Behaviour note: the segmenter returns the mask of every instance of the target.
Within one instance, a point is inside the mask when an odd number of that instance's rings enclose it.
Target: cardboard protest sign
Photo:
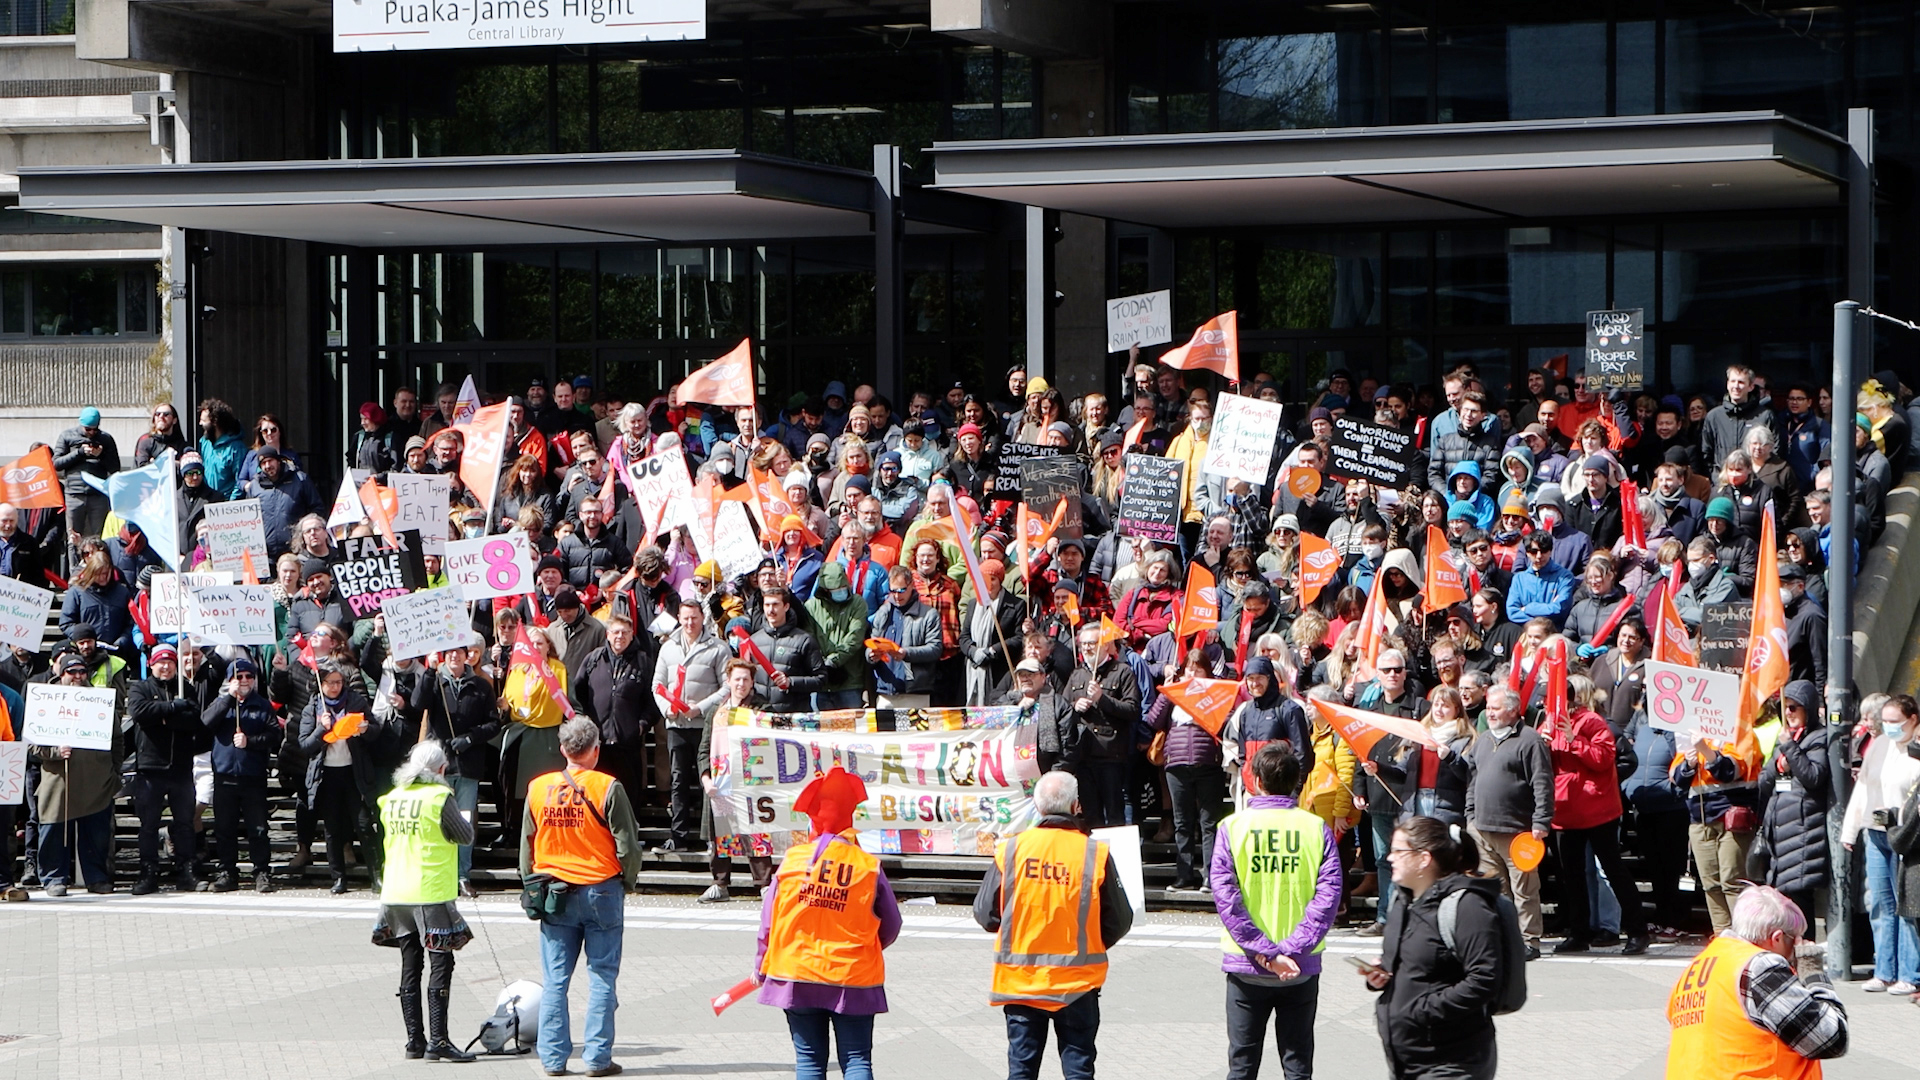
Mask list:
[[[205,525],[203,539],[212,569],[239,572],[243,567],[243,553],[250,553],[256,567],[270,567],[261,507],[258,499],[245,499],[222,503],[209,503],[204,507],[203,518]]]
[[[1144,874],[1140,829],[1136,826],[1116,826],[1091,830],[1091,839],[1106,843],[1124,891],[1136,915],[1145,915]]]
[[[1117,514],[1117,524],[1122,535],[1143,537],[1157,542],[1172,543],[1178,541],[1186,462],[1181,460],[1138,454],[1127,454],[1124,458],[1124,474]]]
[[[1744,670],[1747,660],[1753,615],[1753,602],[1749,600],[1704,604],[1700,628],[1699,659],[1701,667],[1737,672]]]
[[[1218,401],[1201,469],[1204,474],[1242,480],[1257,485],[1265,484],[1269,475],[1284,408],[1282,404],[1236,395],[1222,395]]]
[[[0,806],[8,806],[23,803],[25,792],[28,743],[15,741],[0,742]]]
[[[449,531],[451,476],[430,474],[404,474],[396,472],[390,474],[391,486],[397,495],[398,505],[392,526],[396,533],[416,529],[420,534],[422,555],[444,555]]]
[[[112,749],[112,739],[118,720],[115,711],[116,690],[108,687],[29,683],[23,704],[26,715],[19,739],[23,743],[41,746],[66,747],[106,751]]]
[[[695,526],[697,519],[693,503],[693,486],[683,450],[677,446],[628,464],[628,486],[649,537],[684,526]]]
[[[1147,346],[1172,342],[1170,289],[1111,299],[1106,302],[1106,316],[1108,352],[1126,352],[1134,345]]]
[[[1615,390],[1638,391],[1644,384],[1644,358],[1643,309],[1591,311],[1587,313],[1585,376],[1588,389],[1603,393]]]
[[[1085,471],[1078,457],[1070,455],[1028,459],[1021,464],[1020,497],[1033,512],[1051,518],[1062,502],[1066,508],[1056,533],[1065,538],[1079,538],[1083,533],[1080,494],[1086,488]]]
[[[708,555],[720,565],[723,574],[729,579],[755,571],[765,554],[758,545],[744,504],[735,500],[720,503],[716,519],[714,546]]]
[[[472,633],[467,603],[456,588],[450,587],[429,589],[389,598],[383,607],[391,655],[396,659],[406,659],[466,646]]]
[[[1410,480],[1415,456],[1414,435],[1398,429],[1341,415],[1335,419],[1327,473],[1344,480],[1364,480],[1393,491],[1404,488]]]
[[[1022,485],[1022,469],[1024,462],[1034,459],[1056,457],[1065,453],[1057,448],[1023,443],[1007,442],[999,449],[997,469],[995,476],[995,497],[1010,500],[1019,498]]]
[[[273,596],[269,586],[244,584],[195,587],[187,591],[185,632],[197,641],[216,645],[262,645],[276,643],[277,635]]]
[[[1646,713],[1653,728],[1679,732],[1679,742],[1686,743],[1702,738],[1718,743],[1732,742],[1738,737],[1741,676],[1734,674],[1650,660],[1645,665]]]
[[[499,535],[449,541],[442,567],[450,583],[464,600],[472,601],[523,594],[532,590],[535,570],[530,544],[526,533],[515,531]]]
[[[55,594],[50,591],[12,578],[0,577],[0,645],[15,646],[35,652],[41,651]]]
[[[206,588],[234,584],[236,575],[227,571],[213,571],[181,574],[156,573],[151,580],[149,615],[149,626],[155,635],[184,633],[188,627],[189,590],[193,588]]]
[[[381,611],[386,599],[425,587],[426,577],[418,532],[398,532],[399,546],[385,547],[378,537],[346,538],[327,562],[334,578],[334,590],[356,620]]]

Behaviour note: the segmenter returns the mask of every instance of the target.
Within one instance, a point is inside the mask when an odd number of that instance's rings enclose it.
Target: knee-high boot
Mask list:
[[[397,994],[407,1032],[405,1055],[407,1059],[419,1059],[424,1056],[427,1046],[421,1008],[421,997],[418,991],[408,992],[404,990]]]
[[[447,1034],[447,1014],[449,999],[449,990],[430,988],[427,993],[428,1020],[430,1041],[425,1054],[430,1061],[473,1062],[476,1056],[462,1050],[449,1041]]]

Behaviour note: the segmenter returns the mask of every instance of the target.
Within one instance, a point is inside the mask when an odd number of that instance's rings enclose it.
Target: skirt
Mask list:
[[[472,940],[471,930],[452,901],[414,905],[381,905],[370,937],[374,945],[399,948],[406,938],[418,935],[425,949],[431,952],[450,952],[459,950]]]

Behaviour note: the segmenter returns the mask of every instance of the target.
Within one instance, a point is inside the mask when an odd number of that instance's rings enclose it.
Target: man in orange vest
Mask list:
[[[611,1076],[622,1070],[611,1058],[614,1036],[615,989],[623,947],[624,897],[640,868],[642,853],[628,796],[618,781],[596,769],[600,747],[599,728],[593,721],[579,716],[562,724],[558,740],[567,764],[563,770],[534,777],[528,786],[519,857],[520,876],[547,875],[556,882],[557,904],[550,902],[539,929],[545,975],[540,1010],[538,1050],[547,1075],[562,1075],[573,1048],[567,998],[570,981],[584,946],[590,983],[582,1053],[589,1077]]]
[[[1093,1080],[1099,1022],[1099,992],[1107,973],[1107,949],[1130,930],[1134,914],[1106,845],[1089,837],[1081,820],[1078,781],[1071,772],[1055,771],[1042,776],[1033,793],[1035,808],[1043,817],[1036,827],[1001,841],[973,903],[976,922],[997,936],[990,1003],[1004,1007],[1009,1041],[1009,1080],[1031,1080],[1038,1076],[1050,1026],[1059,1039],[1060,1063],[1065,1080]]]
[[[1793,958],[1807,924],[1796,903],[1771,886],[1749,886],[1735,900],[1729,929],[1716,937],[1688,966],[1671,993],[1666,1015],[1673,1030],[1667,1065],[1668,1080],[1730,1080],[1734,1078],[1767,1078],[1771,1080],[1820,1080],[1823,1059],[1842,1057],[1849,1047],[1849,1027],[1845,1008],[1822,972],[1796,977]]]

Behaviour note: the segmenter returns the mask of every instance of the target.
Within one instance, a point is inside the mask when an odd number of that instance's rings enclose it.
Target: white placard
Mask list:
[[[1675,731],[1683,745],[1702,738],[1715,743],[1731,743],[1738,737],[1741,675],[1650,660],[1645,663],[1645,708],[1649,722],[1654,728]]]
[[[223,585],[219,586],[190,588],[186,605],[187,633],[199,642],[221,645],[273,645],[277,640],[273,597],[269,585]]]
[[[101,687],[30,683],[25,698],[26,719],[21,734],[21,742],[41,746],[61,746],[105,751],[112,749],[112,737],[117,721],[115,714],[115,689]]]
[[[1111,299],[1106,302],[1108,352],[1125,352],[1135,345],[1148,346],[1172,341],[1170,290],[1152,292]]]
[[[399,512],[393,526],[396,532],[419,530],[422,554],[444,556],[449,528],[451,477],[447,475],[390,473],[390,481],[398,500]]]
[[[341,485],[328,517],[327,526],[330,530],[355,525],[366,519],[366,512],[358,494],[358,489],[354,478],[351,474],[342,478]]]
[[[505,534],[447,542],[443,569],[450,583],[464,600],[470,601],[528,593],[533,589],[534,567],[530,543],[525,533],[516,530]]]
[[[157,573],[152,577],[150,599],[150,628],[155,635],[184,633],[188,629],[187,606],[187,589],[222,586],[234,584],[235,575],[227,570],[181,574]]]
[[[20,804],[24,801],[28,744],[22,742],[0,742],[0,806]]]
[[[672,447],[662,452],[629,464],[627,468],[628,485],[649,537],[683,526],[693,527],[697,520],[693,504],[693,487],[682,449]]]
[[[243,552],[251,552],[256,571],[271,576],[274,569],[268,559],[262,512],[258,499],[247,499],[223,503],[209,503],[204,508],[205,527],[203,541],[208,553],[209,564],[213,569],[240,572],[243,568]]]
[[[430,653],[465,647],[471,636],[469,608],[457,588],[449,586],[389,598],[383,608],[391,655],[396,659],[407,659],[424,656]]]
[[[333,48],[335,52],[458,49],[537,46],[578,46],[586,44],[705,39],[706,33],[705,0],[339,0],[333,7]]]
[[[1236,395],[1222,395],[1217,400],[1202,471],[1206,474],[1244,480],[1256,485],[1266,484],[1284,408],[1282,404]]]
[[[53,592],[12,578],[0,577],[0,645],[17,646],[37,653],[41,651],[54,597]]]
[[[1106,842],[1124,890],[1137,917],[1145,915],[1143,860],[1139,828],[1129,826],[1104,828],[1091,830],[1091,836],[1094,840]]]
[[[720,567],[727,580],[753,572],[766,555],[757,542],[743,503],[730,501],[721,504],[716,522],[714,547],[710,554]]]

